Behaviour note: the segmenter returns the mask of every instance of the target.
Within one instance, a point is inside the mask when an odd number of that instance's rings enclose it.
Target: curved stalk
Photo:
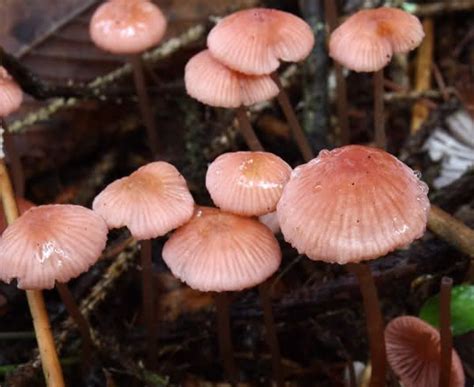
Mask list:
[[[360,263],[346,264],[347,269],[357,277],[362,295],[366,318],[372,368],[370,387],[382,387],[386,385],[386,356],[384,334],[384,324],[376,287],[370,269],[366,264]]]
[[[48,317],[42,292],[37,290],[27,290],[26,294],[37,338],[43,370],[47,385],[53,387],[61,387],[65,386],[61,368],[55,346],[55,344]],[[12,187],[3,159],[0,159],[0,191],[2,199],[3,208],[8,225],[13,223],[18,216],[18,211]]]
[[[236,109],[236,116],[239,123],[239,128],[242,135],[248,147],[252,151],[263,151],[264,149],[253,129],[249,119],[247,116],[246,109],[242,106]]]
[[[451,320],[451,309],[450,311],[451,299],[452,279],[448,277],[443,277],[441,282],[439,318],[440,324],[440,339],[441,343],[440,360],[439,387],[449,387],[450,385],[452,362],[452,343]]]
[[[382,69],[374,73],[374,120],[375,142],[376,146],[382,149],[386,150],[386,140],[384,110],[384,80],[383,69]]]

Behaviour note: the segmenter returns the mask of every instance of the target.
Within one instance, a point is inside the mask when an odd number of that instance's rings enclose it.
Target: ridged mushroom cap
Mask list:
[[[227,153],[220,156],[210,164],[206,176],[206,186],[215,205],[222,210],[246,216],[258,216],[274,211],[277,203],[281,196],[284,187],[290,177],[291,167],[279,157],[269,152],[240,151]]]
[[[281,252],[277,240],[268,228],[256,220],[224,212],[214,208],[198,207],[191,221],[178,229],[165,244],[163,250],[163,259],[175,276],[185,282],[192,288],[202,291],[237,291],[254,286],[263,282],[278,269],[281,259]]]
[[[185,68],[185,84],[187,92],[190,96],[205,104],[216,107],[232,108],[236,108],[240,106],[247,106],[268,100],[276,96],[279,91],[278,87],[271,78],[267,75],[256,76],[248,75],[234,71],[220,63],[210,54],[209,50],[204,50],[193,57],[189,60]]]
[[[0,278],[7,283],[13,278],[17,279],[19,288],[26,289],[46,289],[53,288],[56,281],[64,283],[84,272],[97,261],[106,244],[108,228],[102,218],[89,209],[75,205],[43,205],[32,208],[23,214],[5,230],[0,241]]]
[[[167,24],[165,17],[159,8],[154,4],[148,0],[108,0],[97,8],[92,18],[90,25],[90,35],[94,43],[100,48],[106,51],[117,54],[131,54],[140,53],[149,49],[158,44],[164,35]]]
[[[21,104],[23,99],[23,95],[22,91],[18,85],[3,67],[0,67],[0,117],[5,117],[17,110]]]
[[[402,382],[404,387],[428,387],[437,386],[439,381],[440,334],[437,330],[422,320],[412,316],[403,316],[394,319],[388,324],[385,330],[385,336],[387,356],[390,365]],[[465,383],[465,378],[461,361],[455,350],[452,350],[452,362],[450,387],[464,387]]]
[[[224,18],[210,31],[207,41],[209,49],[214,57],[226,66],[243,73],[256,75],[269,74],[279,67],[280,61],[297,62],[304,60],[309,54],[314,44],[314,35],[308,24],[300,18],[292,14],[274,9],[254,8],[236,12]]]
[[[168,163],[159,161],[150,163],[141,167],[129,176],[117,180],[108,185],[93,201],[93,210],[104,218],[109,228],[118,228],[126,226],[137,240],[151,239],[163,235],[187,222],[192,217],[194,206],[194,201],[190,193],[184,178],[174,166]]]
[[[348,68],[358,72],[371,72],[378,71],[389,63],[394,53],[403,53],[414,49],[420,44],[424,36],[423,28],[418,18],[404,11],[394,8],[382,7],[382,8],[360,11],[351,16],[332,33],[329,42],[329,55],[338,62]]]
[[[425,230],[430,205],[427,196],[428,189],[426,184],[422,182],[414,171],[390,154],[379,149],[356,145],[351,145],[329,151],[321,151],[318,157],[294,170],[277,206],[278,217],[283,235],[298,251],[312,259],[341,264],[373,259],[405,245],[422,236]]]

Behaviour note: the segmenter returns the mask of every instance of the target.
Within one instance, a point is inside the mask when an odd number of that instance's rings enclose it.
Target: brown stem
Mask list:
[[[130,62],[133,70],[135,86],[136,88],[139,105],[141,113],[146,129],[150,148],[155,159],[159,153],[159,145],[156,125],[151,106],[149,95],[147,91],[142,59],[139,54],[130,56]]]
[[[284,114],[288,122],[291,131],[299,149],[305,161],[309,161],[314,158],[314,153],[299,122],[293,109],[291,103],[287,94],[283,86],[277,73],[273,72],[271,75],[272,80],[276,83],[280,91],[277,97],[277,99]]]
[[[264,315],[264,319],[267,343],[270,349],[272,356],[272,363],[273,377],[278,387],[284,387],[284,376],[281,361],[281,355],[273,313],[270,295],[269,288],[267,283],[261,283],[259,287],[260,298]]]
[[[56,283],[56,287],[63,303],[65,305],[66,309],[73,320],[76,324],[78,328],[81,335],[83,341],[82,354],[82,358],[84,367],[87,368],[91,363],[91,354],[93,347],[93,341],[92,341],[90,325],[81,312],[74,298],[67,285],[63,283]]]
[[[140,241],[141,248],[140,252],[142,271],[142,291],[143,313],[145,325],[147,333],[147,365],[149,369],[156,369],[157,363],[157,334],[155,320],[153,277],[152,260],[152,245],[151,240],[144,240]]]
[[[452,343],[451,320],[451,312],[450,308],[451,300],[452,279],[448,277],[443,277],[441,282],[440,299],[440,340],[441,342],[440,359],[439,387],[449,387],[450,385],[452,357]]]
[[[50,325],[45,305],[43,296],[41,291],[33,290],[27,290],[26,293],[39,348],[44,375],[48,386],[61,387],[65,385]],[[0,162],[0,190],[4,213],[8,224],[13,223],[18,216],[18,211],[12,187],[3,159]]]
[[[215,298],[217,313],[217,324],[219,347],[222,364],[224,365],[226,376],[228,380],[233,386],[237,386],[238,375],[234,357],[234,351],[232,342],[230,321],[229,304],[228,294],[225,292],[215,293]]]
[[[252,151],[263,151],[264,149],[255,133],[247,116],[246,109],[242,106],[236,109],[236,115],[239,125],[240,131],[248,147]]]
[[[376,146],[382,149],[386,149],[386,136],[385,132],[384,111],[384,96],[383,69],[375,72],[374,75],[374,120],[375,142]]]
[[[347,112],[348,108],[346,80],[343,73],[343,67],[338,62],[334,61],[334,67],[336,79],[336,90],[337,106],[338,120],[340,131],[339,141],[341,145],[346,145],[350,143],[350,136],[348,116]],[[337,11],[336,1],[332,0],[325,0],[325,14],[327,23],[331,32],[337,27],[338,12]]]
[[[5,131],[4,136],[5,152],[9,159],[12,175],[14,190],[17,197],[24,197],[25,185],[24,172],[21,160],[17,152],[13,136],[8,130],[8,128],[4,120],[2,118],[0,121],[0,126],[3,127]]]
[[[385,379],[386,371],[386,356],[384,336],[384,324],[376,288],[370,269],[366,264],[360,263],[347,264],[347,269],[357,277],[362,295],[366,317],[372,368],[370,387],[382,387],[386,385]]]

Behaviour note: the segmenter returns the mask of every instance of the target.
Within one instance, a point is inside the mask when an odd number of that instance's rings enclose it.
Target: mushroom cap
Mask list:
[[[167,24],[165,17],[159,8],[154,4],[148,0],[109,0],[102,4],[95,12],[91,20],[90,27],[90,35],[93,41],[97,46],[106,51],[117,54],[133,54],[140,53],[149,49],[159,43],[165,33]]]
[[[274,211],[282,193],[284,187],[290,178],[291,168],[286,162],[272,153],[264,152],[241,151],[222,154],[210,164],[206,176],[206,186],[215,205],[225,211],[246,216],[258,216]]]
[[[234,71],[217,61],[211,54],[209,50],[204,50],[190,59],[185,68],[185,84],[187,92],[190,96],[205,104],[216,107],[235,108],[243,105],[246,106],[274,98],[279,92],[278,87],[269,75],[264,75],[259,76],[247,75]]]
[[[0,241],[0,278],[7,283],[13,278],[17,278],[19,288],[26,289],[46,289],[53,288],[56,281],[64,283],[84,272],[97,261],[106,244],[108,228],[102,218],[89,209],[75,205],[42,205],[30,209],[21,216],[5,230]]]
[[[23,94],[21,89],[4,68],[0,66],[0,117],[5,117],[17,110],[20,106],[22,102],[23,98]]]
[[[281,252],[277,240],[268,228],[256,220],[224,212],[214,208],[204,207],[197,207],[192,220],[176,231],[165,244],[162,253],[164,260],[174,275],[192,288],[202,291],[237,291],[254,286],[264,281],[278,269],[281,261]]]
[[[430,387],[438,385],[439,377],[440,335],[437,330],[422,320],[412,316],[404,316],[393,319],[388,325],[385,330],[385,336],[387,356],[389,362],[393,370],[398,375],[404,387]],[[461,361],[455,350],[453,349],[450,387],[464,387],[465,383],[465,378]]]
[[[360,11],[351,16],[331,34],[329,44],[329,55],[338,62],[348,68],[358,72],[371,72],[378,71],[389,63],[394,53],[403,53],[414,49],[420,44],[424,36],[423,28],[418,18],[404,11],[394,8],[383,7],[375,9]]]
[[[242,73],[258,75],[269,74],[276,70],[280,64],[280,60],[290,62],[298,62],[304,60],[309,54],[314,44],[314,35],[309,25],[303,20],[293,14],[273,9],[259,8],[254,8],[236,12],[222,19],[210,32],[207,40],[207,44],[213,56],[222,63],[231,68]]]
[[[428,189],[413,170],[387,152],[374,148],[356,145],[351,145],[329,151],[325,150],[321,151],[318,157],[294,170],[277,206],[278,217],[283,235],[300,253],[305,254],[311,259],[342,264],[377,258],[422,236],[425,230],[430,205],[427,196]]]
[[[36,206],[33,203],[21,197],[16,197],[16,201],[18,209],[18,211],[20,215],[24,213],[31,208]],[[4,214],[0,215],[0,235],[4,232],[8,225],[6,221]],[[3,206],[0,202],[0,211],[4,210],[3,209]]]
[[[130,175],[112,182],[94,199],[93,210],[104,218],[109,228],[128,227],[133,237],[139,240],[149,239],[164,235],[175,228],[179,227],[190,219],[193,213],[194,201],[190,193],[184,178],[174,166],[165,162],[157,161],[141,167]]]

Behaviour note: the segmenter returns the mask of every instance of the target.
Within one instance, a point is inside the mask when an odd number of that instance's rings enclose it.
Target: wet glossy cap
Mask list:
[[[219,62],[210,54],[209,50],[204,50],[190,59],[185,68],[185,84],[187,92],[190,96],[205,104],[216,107],[235,108],[243,105],[248,106],[260,102],[268,100],[276,96],[279,91],[278,87],[268,75],[256,76],[246,75],[232,70]]]
[[[97,261],[106,244],[108,228],[102,218],[89,209],[75,205],[45,205],[32,208],[19,217],[14,223],[7,227],[0,241],[0,278],[6,282],[16,278],[18,282],[18,287],[24,289],[46,289],[53,288],[56,281],[64,283],[84,272]]]
[[[289,181],[285,187],[277,208],[278,217],[283,235],[298,251],[312,259],[341,264],[373,259],[405,245],[422,236],[425,230],[430,205],[427,196],[428,189],[415,172],[392,155],[376,148],[355,145],[351,145],[330,151],[322,150],[317,158],[295,169]]]
[[[187,222],[192,217],[194,206],[194,201],[190,193],[184,178],[174,166],[165,162],[152,162],[140,168],[129,176],[117,180],[108,185],[95,199],[93,203],[93,210],[103,217],[110,228],[118,228],[126,226],[137,240],[151,239],[163,235]]]
[[[154,4],[147,0],[109,0],[104,3],[95,11],[90,24],[90,35],[93,41],[97,46],[106,51],[117,54],[133,54],[145,51],[158,44],[165,32],[167,23],[165,18],[160,9]]]
[[[298,62],[304,60],[309,54],[314,44],[314,35],[307,22],[292,14],[274,9],[254,8],[236,12],[222,19],[211,31],[208,36],[207,42],[209,49],[214,57],[222,63],[231,68],[242,73],[259,75],[273,73],[279,66],[280,60],[288,62]]]
[[[264,152],[241,151],[227,153],[220,156],[210,164],[206,176],[206,186],[215,205],[223,210],[245,216],[258,216],[274,211],[277,203],[281,196],[284,186],[290,178],[291,168],[285,161],[272,153]]]
[[[359,11],[350,17],[331,34],[329,45],[329,53],[331,57],[349,69],[360,72],[373,72],[379,70],[388,64],[394,54],[407,52],[417,47],[421,42],[424,36],[423,28],[418,18],[404,11],[394,8],[383,7],[376,9]]]
[[[192,288],[203,291],[237,291],[254,286],[264,281],[278,269],[281,259],[281,252],[277,241],[269,229],[256,220],[224,212],[214,208],[197,207],[192,220],[177,230],[164,245],[163,252],[163,259],[176,277],[187,283]]]
[[[439,378],[440,335],[437,330],[425,322],[418,318],[410,316],[403,316],[394,319],[387,326],[385,330],[385,336],[387,356],[389,362],[393,370],[398,375],[404,387],[430,387],[438,385]],[[465,383],[465,378],[461,361],[455,350],[453,349],[450,387],[464,387]]]
[[[17,110],[20,106],[23,99],[23,95],[22,91],[18,85],[11,77],[3,67],[0,67],[0,117],[5,117]]]

